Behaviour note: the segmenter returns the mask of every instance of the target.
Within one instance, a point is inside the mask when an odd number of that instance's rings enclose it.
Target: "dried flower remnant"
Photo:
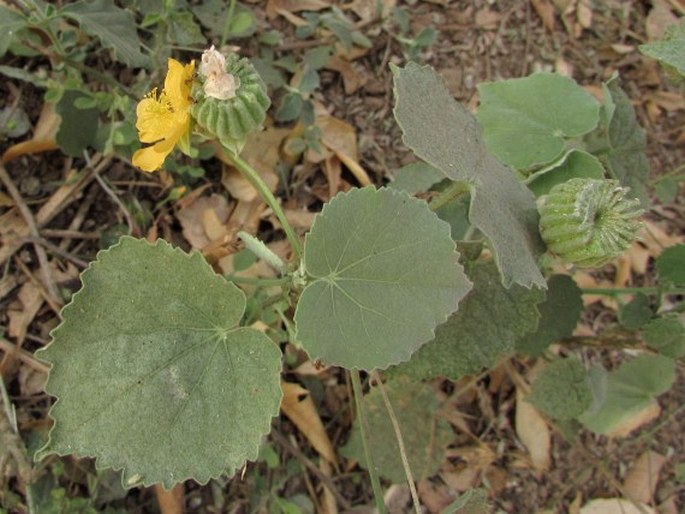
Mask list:
[[[232,74],[226,71],[226,58],[212,46],[210,49],[203,52],[201,63],[199,71],[201,76],[205,77],[203,88],[207,96],[221,100],[226,100],[235,97],[237,90],[240,86],[240,79]]]
[[[155,88],[139,102],[137,108],[137,121],[136,125],[141,143],[154,143],[135,152],[132,159],[133,165],[147,172],[151,172],[160,169],[167,156],[177,144],[185,152],[189,152],[189,144],[191,120],[190,112],[191,102],[190,93],[195,66],[194,61],[185,66],[174,59],[168,59],[168,68],[163,91],[158,96]]]

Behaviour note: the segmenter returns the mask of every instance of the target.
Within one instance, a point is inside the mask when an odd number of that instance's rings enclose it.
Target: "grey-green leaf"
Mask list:
[[[479,84],[480,104],[477,117],[483,127],[485,140],[489,149],[502,161],[518,170],[525,170],[552,162],[563,153],[567,139],[582,136],[595,128],[599,120],[599,106],[595,99],[572,79],[561,75],[549,73],[537,73],[527,77]]]
[[[632,196],[640,199],[643,207],[649,204],[647,189],[649,170],[649,164],[646,154],[646,137],[645,132],[638,123],[634,109],[628,97],[619,85],[618,77],[614,77],[603,85],[605,98],[604,105],[604,116],[610,119],[608,127],[600,127],[598,131],[604,135],[600,138],[601,144],[597,146],[597,140],[592,143],[598,156],[610,173],[624,186],[630,187]],[[598,138],[593,134],[588,135],[590,140]]]
[[[665,249],[656,260],[656,267],[659,273],[659,277],[661,281],[673,283],[676,286],[685,286],[685,244],[678,244]]]
[[[189,255],[161,240],[153,244],[124,236],[118,244],[101,253],[82,275],[83,287],[63,311],[63,323],[52,332],[53,342],[38,355],[52,366],[45,391],[58,398],[49,413],[55,421],[48,444],[39,452],[38,458],[51,454],[97,457],[97,467],[123,469],[124,485],[163,483],[166,488],[190,478],[202,483],[225,472],[231,473],[258,454],[261,437],[269,431],[272,417],[277,415],[280,401],[280,351],[270,339],[256,330],[238,327],[245,305],[244,293],[214,272],[198,252]]]
[[[529,289],[516,285],[508,289],[501,284],[495,265],[476,264],[468,274],[475,286],[461,303],[458,311],[436,330],[435,339],[421,348],[408,362],[392,368],[389,372],[399,375],[405,374],[415,380],[424,380],[442,376],[455,380],[465,375],[476,374],[485,368],[492,367],[501,355],[513,352],[515,340],[525,333],[535,329],[539,316],[537,306],[544,298],[544,293],[538,288]]]
[[[542,412],[551,418],[559,420],[569,420],[580,415],[590,407],[592,400],[592,395],[590,389],[588,375],[581,361],[575,358],[566,358],[557,360],[544,367],[533,383],[532,392],[526,399]]]
[[[419,161],[401,167],[397,172],[393,181],[388,184],[388,187],[406,192],[412,194],[428,191],[434,185],[445,179],[444,175],[440,170],[429,164]]]
[[[15,10],[0,4],[0,57],[3,57],[17,32],[25,27],[27,23],[27,21],[23,15]]]
[[[403,132],[403,141],[418,157],[439,169],[451,180],[468,182],[472,192],[469,216],[471,223],[481,230],[489,240],[495,253],[504,284],[508,287],[514,282],[529,287],[535,285],[544,287],[544,279],[537,266],[537,258],[545,251],[538,230],[538,217],[534,197],[527,187],[519,182],[510,170],[489,153],[482,138],[481,129],[475,117],[452,97],[444,82],[432,68],[410,63],[403,69],[392,67],[396,100],[394,111],[395,117]]]
[[[685,76],[685,21],[681,20],[680,23],[668,27],[662,39],[648,44],[641,45],[639,48],[642,53],[660,61],[664,65],[675,70],[681,77]]]
[[[673,316],[653,320],[643,328],[643,332],[644,338],[647,343],[664,355],[676,359],[685,355],[685,327],[681,321]]]
[[[603,179],[605,176],[605,170],[597,157],[580,150],[572,150],[564,156],[563,161],[558,166],[540,173],[536,173],[529,179],[528,186],[534,194],[538,197],[548,193],[556,185],[574,178],[582,178]]]
[[[553,275],[548,281],[547,295],[544,302],[538,305],[541,318],[535,331],[523,335],[516,343],[516,350],[534,356],[540,356],[550,344],[571,335],[576,326],[583,308],[581,291],[571,277],[564,275]]]
[[[305,270],[310,279],[299,300],[295,316],[299,340],[312,358],[322,358],[326,363],[361,369],[383,368],[408,359],[412,353],[434,336],[434,328],[456,310],[460,299],[469,291],[471,285],[458,263],[455,245],[450,236],[449,226],[435,215],[424,201],[413,198],[403,192],[368,187],[337,195],[317,216],[305,241],[304,256]]]
[[[59,11],[62,16],[77,21],[82,29],[91,36],[99,38],[104,47],[113,49],[117,59],[129,66],[136,67],[143,67],[149,65],[150,59],[140,51],[140,41],[136,29],[136,22],[132,13],[115,5],[113,0],[82,0],[68,5]]]
[[[624,364],[616,370],[611,372],[606,372],[603,368],[595,367],[591,369],[589,375],[593,401],[592,406],[578,418],[588,429],[601,434],[609,434],[633,415],[647,407],[653,402],[656,396],[668,390],[675,380],[675,362],[666,356],[643,354]]]
[[[81,157],[85,149],[94,144],[97,135],[99,114],[97,108],[80,109],[75,106],[78,99],[91,97],[80,91],[76,90],[65,90],[55,109],[62,119],[55,140],[64,154],[74,157]]]
[[[413,478],[417,481],[435,474],[444,460],[447,446],[453,441],[454,434],[448,422],[439,416],[439,403],[435,392],[429,384],[412,383],[404,380],[396,380],[385,383],[385,389],[399,425]],[[406,479],[398,445],[393,427],[378,387],[374,387],[362,400],[366,412],[369,432],[369,446],[375,464],[380,475],[395,483],[405,483]],[[356,459],[362,465],[367,464],[364,456],[358,419],[356,419],[349,443],[340,451],[344,456]]]

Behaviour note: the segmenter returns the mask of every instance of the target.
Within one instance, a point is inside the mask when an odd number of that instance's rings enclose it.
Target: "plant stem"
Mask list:
[[[282,226],[293,250],[297,256],[299,262],[302,258],[302,250],[299,239],[287,219],[284,212],[279,203],[266,184],[255,170],[250,165],[231,150],[224,148],[225,152],[233,162],[235,166],[248,181],[258,192],[262,198],[271,208]]]
[[[582,294],[593,295],[601,295],[616,296],[629,295],[639,293],[648,294],[661,294],[680,295],[685,294],[685,289],[681,288],[669,289],[665,289],[658,287],[628,287],[626,288],[619,288],[615,289],[609,288],[582,288],[581,290]]]
[[[431,201],[429,205],[432,211],[436,211],[451,201],[470,191],[468,183],[462,181],[458,181],[451,184]]]
[[[360,423],[360,428],[362,444],[375,501],[378,514],[387,514],[380,482],[372,456],[370,452],[368,440],[369,431],[365,414],[362,403],[363,393],[359,371],[351,368],[350,373],[352,382],[357,413]]]
[[[401,458],[404,470],[408,483],[416,514],[421,514],[421,507],[415,483],[407,457],[403,439],[398,421],[391,403],[390,402],[381,379],[377,371],[373,370],[372,375],[380,390],[382,397],[384,403],[392,424],[396,439],[398,443]]]
[[[276,278],[269,278],[249,277],[241,276],[233,274],[224,275],[227,280],[241,284],[255,285],[267,287],[273,286],[282,285],[292,280],[291,276],[287,276]]]

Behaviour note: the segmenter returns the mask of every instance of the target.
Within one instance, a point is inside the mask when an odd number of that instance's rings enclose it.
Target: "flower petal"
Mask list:
[[[190,106],[190,97],[191,82],[193,75],[195,66],[194,61],[185,66],[174,59],[168,58],[168,72],[165,80],[164,91],[174,110],[179,111],[187,110]]]
[[[153,97],[149,96],[140,101],[137,107],[137,118],[136,127],[139,133],[139,138],[141,142],[148,143],[153,143],[166,138],[174,131],[175,119],[174,113],[169,110],[165,104],[163,94],[160,100]]]

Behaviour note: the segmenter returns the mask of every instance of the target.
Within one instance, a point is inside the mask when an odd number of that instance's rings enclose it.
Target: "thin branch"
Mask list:
[[[380,390],[386,409],[392,424],[396,439],[398,443],[401,458],[405,474],[407,479],[416,514],[421,514],[421,507],[415,483],[407,457],[406,451],[400,427],[392,405],[389,400],[384,386],[378,373],[375,369],[371,374]]]

